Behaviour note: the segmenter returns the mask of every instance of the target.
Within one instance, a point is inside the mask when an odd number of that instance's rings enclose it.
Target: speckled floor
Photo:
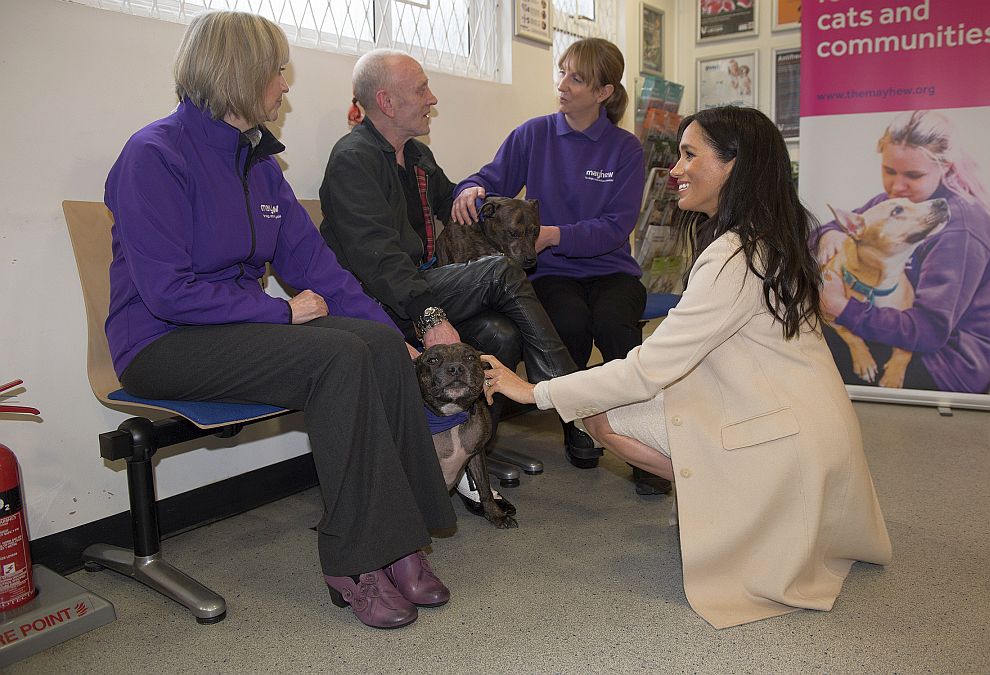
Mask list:
[[[857,403],[872,469],[895,549],[895,562],[886,569],[857,563],[831,613],[805,611],[717,632],[691,611],[682,590],[677,530],[666,526],[670,498],[636,496],[625,464],[607,456],[597,470],[577,470],[566,463],[559,448],[559,426],[552,413],[530,413],[503,424],[500,443],[542,457],[547,467],[543,476],[524,476],[520,487],[505,492],[518,508],[519,530],[497,531],[455,502],[460,521],[456,535],[435,541],[432,561],[454,595],[447,607],[423,610],[415,625],[395,631],[373,631],[331,604],[319,574],[313,525],[321,514],[318,494],[313,490],[165,541],[165,556],[228,599],[229,617],[219,625],[201,626],[180,606],[130,580],[110,572],[72,574],[70,578],[113,602],[119,620],[10,667],[9,673],[92,673],[429,672],[446,673],[725,672],[788,673],[793,672],[990,673],[990,440],[990,414],[965,410],[945,419],[929,408]]]

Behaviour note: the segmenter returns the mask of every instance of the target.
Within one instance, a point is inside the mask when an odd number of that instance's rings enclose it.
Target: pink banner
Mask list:
[[[990,0],[805,0],[802,8],[801,117],[920,109],[990,106]]]

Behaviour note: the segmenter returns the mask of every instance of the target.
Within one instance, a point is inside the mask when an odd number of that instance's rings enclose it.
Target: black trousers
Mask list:
[[[451,528],[456,521],[426,422],[415,372],[401,335],[383,324],[349,318],[325,317],[302,325],[246,324],[183,327],[170,332],[142,350],[123,373],[122,384],[132,395],[153,398],[265,403],[303,411],[325,509],[318,531],[319,554],[324,575],[353,575],[375,570],[430,543],[428,528]]]
[[[855,373],[852,366],[852,358],[849,348],[836,331],[826,324],[823,329],[824,336],[832,354],[837,367],[844,382],[849,385],[872,386],[877,386],[877,382],[867,382],[859,378]],[[938,387],[925,367],[919,355],[915,354],[912,358],[905,372],[903,388],[907,389],[928,390],[939,391]],[[867,345],[878,367],[882,368],[892,354],[892,347],[885,344],[867,341]],[[877,376],[877,381],[883,374],[881,369]]]
[[[554,276],[539,277],[532,282],[535,291],[574,361],[582,367],[586,366],[591,355],[593,344],[597,345],[605,361],[624,358],[630,350],[642,343],[642,331],[639,325],[646,302],[646,290],[636,277],[626,274],[614,274],[604,276],[581,278]]]
[[[574,372],[577,368],[560,339],[524,272],[520,267],[503,256],[489,256],[466,263],[459,263],[426,270],[424,275],[441,307],[464,341],[485,353],[493,354],[506,366],[515,367],[521,359],[525,361],[528,379],[534,383]],[[412,342],[416,339],[411,323],[393,315],[394,319]]]

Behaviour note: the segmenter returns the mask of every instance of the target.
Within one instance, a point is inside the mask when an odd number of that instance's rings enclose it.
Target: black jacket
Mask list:
[[[356,276],[368,294],[377,299],[401,325],[419,317],[425,308],[437,304],[419,268],[424,252],[424,243],[409,222],[406,203],[394,149],[366,117],[363,122],[339,140],[331,151],[320,193],[321,205],[324,216],[321,233],[341,264]],[[437,165],[432,153],[425,144],[413,139],[407,142],[405,157],[424,169],[427,177],[427,195],[435,221],[447,222],[450,216],[454,185]]]

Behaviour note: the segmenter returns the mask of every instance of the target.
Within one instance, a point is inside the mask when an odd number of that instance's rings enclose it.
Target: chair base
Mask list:
[[[100,543],[91,545],[84,550],[82,556],[87,571],[96,571],[102,568],[107,568],[132,578],[188,608],[199,623],[209,624],[221,622],[226,617],[226,603],[223,597],[204,586],[163,559],[160,552],[147,556],[136,556],[131,550]]]
[[[542,473],[544,469],[543,461],[537,459],[515,451],[506,449],[501,449],[496,447],[491,449],[488,455],[489,459],[494,459],[520,467],[526,474],[533,475],[537,475]]]
[[[499,460],[489,455],[486,462],[489,473],[499,479],[501,487],[509,488],[516,487],[520,484],[519,477],[519,469],[515,466]]]

